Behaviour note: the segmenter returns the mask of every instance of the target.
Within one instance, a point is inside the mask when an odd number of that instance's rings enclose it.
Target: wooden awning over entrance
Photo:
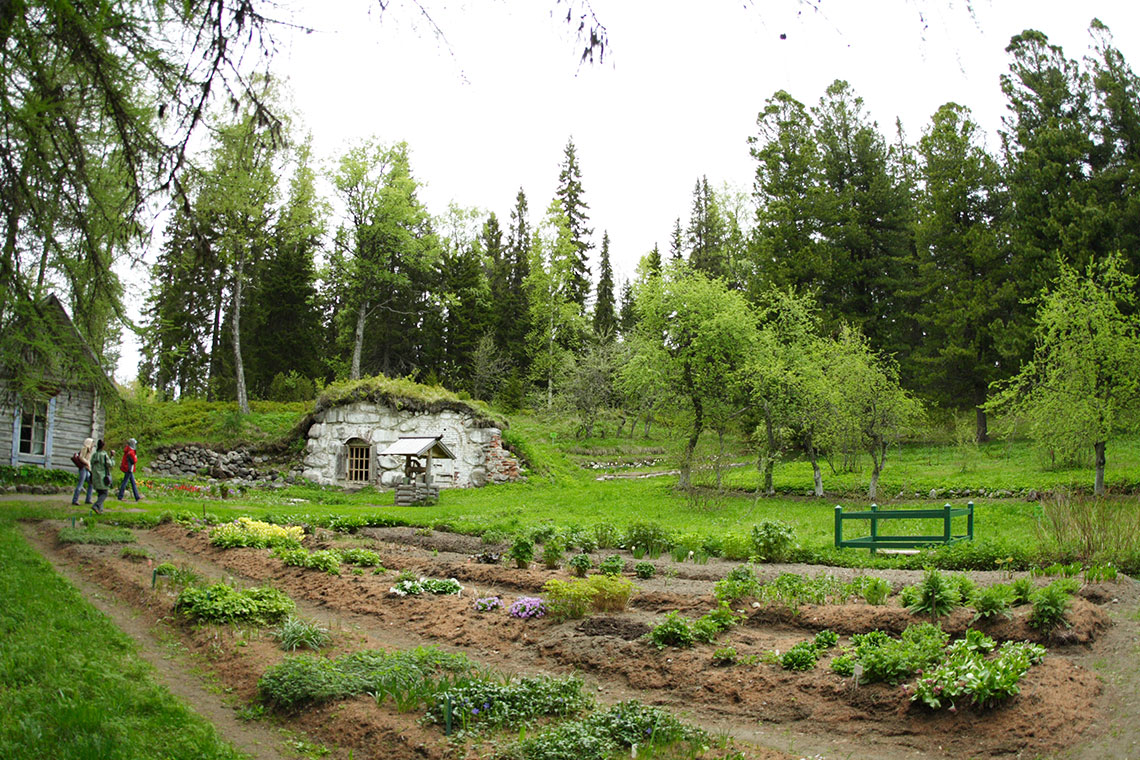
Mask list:
[[[434,459],[455,459],[454,454],[442,443],[441,436],[402,436],[382,451],[379,455],[405,456],[418,458],[427,457]]]

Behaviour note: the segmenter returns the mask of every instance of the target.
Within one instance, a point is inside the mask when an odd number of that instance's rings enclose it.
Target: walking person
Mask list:
[[[104,442],[101,438],[97,443],[96,450],[91,459],[91,475],[97,494],[97,498],[92,508],[95,513],[102,514],[104,502],[113,483],[112,474],[113,461],[108,453],[104,448]]]
[[[93,485],[91,473],[91,459],[95,450],[95,441],[91,438],[86,438],[81,449],[73,458],[78,470],[78,481],[73,496],[72,505],[79,506],[78,497],[86,484],[86,491],[85,504],[91,504]]]
[[[131,488],[136,503],[141,499],[135,479],[135,469],[137,462],[137,455],[136,451],[137,441],[133,438],[129,438],[125,447],[120,465],[120,470],[124,473],[118,489],[117,499],[121,501],[126,487],[129,481]]]

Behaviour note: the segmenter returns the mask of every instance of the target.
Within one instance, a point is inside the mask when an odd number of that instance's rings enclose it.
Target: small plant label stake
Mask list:
[[[863,672],[863,665],[860,663],[856,663],[853,669],[853,691],[856,690]]]

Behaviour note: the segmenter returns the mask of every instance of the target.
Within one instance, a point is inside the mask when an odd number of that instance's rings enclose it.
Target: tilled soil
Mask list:
[[[758,744],[746,753],[757,758],[815,755],[850,758],[1136,757],[1139,711],[1135,681],[1138,585],[1130,579],[1084,588],[1068,616],[1070,626],[1042,639],[1026,622],[1027,609],[980,627],[997,640],[1042,640],[1050,655],[1023,678],[1021,694],[995,708],[932,712],[911,702],[898,686],[857,685],[830,672],[826,657],[814,672],[792,672],[764,663],[723,667],[713,664],[713,649],[731,645],[743,659],[785,649],[827,627],[845,637],[876,628],[897,632],[918,620],[896,604],[874,607],[863,604],[746,608],[746,623],[725,633],[715,646],[658,650],[641,638],[665,611],[678,610],[693,617],[714,608],[713,584],[733,563],[686,564],[658,563],[671,571],[641,582],[627,612],[600,614],[578,621],[516,620],[503,610],[480,614],[471,607],[472,598],[499,594],[507,605],[518,595],[537,595],[549,577],[569,578],[565,571],[523,570],[477,563],[469,556],[481,550],[478,540],[438,532],[426,535],[406,529],[370,529],[353,538],[323,533],[306,541],[310,548],[357,545],[378,551],[386,568],[457,579],[466,587],[461,597],[397,597],[388,593],[395,573],[334,575],[286,566],[265,550],[212,548],[205,533],[170,524],[135,534],[154,559],[191,567],[206,578],[276,586],[296,600],[301,614],[330,626],[335,633],[329,656],[364,648],[390,648],[434,644],[515,674],[579,673],[602,703],[632,698],[666,707],[715,734]],[[168,620],[189,650],[203,660],[239,706],[255,700],[259,675],[284,655],[266,633],[250,630],[188,625],[172,615],[173,591],[152,588],[149,563],[121,559],[118,547],[57,546],[54,524],[42,523],[34,531],[35,543],[59,566],[72,568],[150,621]],[[436,728],[417,725],[416,714],[401,714],[366,697],[286,715],[283,723],[334,749],[333,758],[461,758],[466,749],[447,743]],[[858,571],[804,566],[764,566],[765,578],[787,571],[845,577]],[[959,636],[970,626],[971,614],[961,609],[941,621],[944,629]],[[919,580],[921,572],[875,571],[897,587]],[[997,582],[999,573],[980,573],[978,583]]]

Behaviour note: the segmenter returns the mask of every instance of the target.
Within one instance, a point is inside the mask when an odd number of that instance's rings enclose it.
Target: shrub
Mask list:
[[[513,617],[521,619],[529,619],[542,617],[546,615],[548,611],[547,605],[543,599],[535,597],[521,597],[513,603],[509,609],[509,614]]]
[[[951,646],[946,660],[918,679],[913,688],[912,701],[920,701],[935,710],[947,704],[952,711],[956,709],[956,699],[967,696],[974,705],[984,708],[1020,692],[1019,681],[1032,665],[1040,661],[1045,653],[1045,648],[1026,642],[1007,642],[993,659],[986,659],[982,656],[987,649],[962,646],[968,640],[960,640]]]
[[[549,579],[543,586],[543,591],[551,614],[560,619],[576,619],[584,617],[591,608],[595,591],[583,580],[566,582],[558,579]]]
[[[934,618],[945,616],[959,606],[959,593],[956,587],[936,569],[928,566],[923,580],[917,587],[917,598],[907,609],[913,614],[926,614]]]
[[[726,559],[736,561],[746,561],[751,555],[753,550],[752,543],[749,537],[740,533],[727,533],[722,540],[721,555]]]
[[[629,600],[636,588],[631,580],[614,576],[600,575],[590,577],[584,581],[592,593],[592,606],[597,611],[602,612],[623,611],[628,605]]]
[[[545,567],[552,570],[558,568],[561,562],[564,552],[562,545],[557,539],[550,539],[543,544],[542,559]]]
[[[308,378],[294,370],[290,370],[287,374],[278,372],[271,381],[266,394],[266,399],[271,401],[286,402],[299,402],[310,401],[316,397],[316,387],[312,379]]]
[[[786,523],[776,520],[764,520],[758,525],[754,525],[752,529],[752,544],[755,554],[759,556],[762,561],[777,562],[784,560],[789,554],[795,539],[794,529]]]
[[[518,568],[523,569],[527,568],[534,557],[534,543],[529,536],[521,535],[515,538],[507,554],[507,556],[514,560]]]
[[[652,556],[658,556],[672,547],[674,539],[671,531],[654,522],[637,522],[629,525],[622,537],[622,544],[631,548],[635,546],[641,548]]]
[[[567,564],[574,572],[578,577],[585,577],[588,571],[592,566],[592,562],[588,554],[582,553],[571,557]]]
[[[1032,609],[1028,618],[1028,624],[1035,629],[1044,632],[1050,631],[1059,625],[1065,622],[1065,616],[1070,605],[1070,594],[1061,584],[1053,583],[1037,591],[1032,598]]]
[[[314,622],[305,621],[290,614],[273,634],[282,650],[294,651],[299,648],[318,650],[327,644],[330,638],[328,629],[321,626]]]
[[[972,605],[976,612],[973,620],[986,619],[1000,614],[1007,618],[1012,617],[1011,607],[1015,597],[1015,591],[1007,584],[995,584],[978,590],[974,595]]]
[[[786,670],[807,671],[815,668],[818,657],[818,650],[812,641],[803,641],[794,645],[781,656],[779,661],[782,668]]]
[[[660,649],[670,646],[681,648],[688,648],[693,646],[694,640],[694,634],[689,620],[676,611],[667,614],[662,622],[653,628],[646,636],[649,642]]]
[[[313,552],[308,555],[306,567],[323,571],[332,575],[340,575],[340,556],[338,552],[334,550],[319,550]]]
[[[872,605],[882,605],[889,596],[891,590],[891,586],[885,579],[875,576],[867,577],[862,589],[862,597],[867,604]]]
[[[257,625],[268,625],[281,619],[294,609],[294,603],[288,596],[271,587],[256,587],[240,591],[224,583],[217,583],[207,587],[188,586],[181,591],[174,605],[175,610],[202,621],[220,623],[249,623]]]
[[[625,564],[624,560],[618,555],[611,555],[602,561],[599,565],[599,571],[605,575],[614,576],[618,575],[624,570]]]
[[[594,525],[592,531],[595,542],[597,548],[608,549],[616,548],[621,542],[621,533],[614,524],[607,522],[602,522]]]
[[[642,561],[635,564],[634,569],[635,575],[640,579],[649,579],[653,577],[656,571],[655,565],[650,562]]]

